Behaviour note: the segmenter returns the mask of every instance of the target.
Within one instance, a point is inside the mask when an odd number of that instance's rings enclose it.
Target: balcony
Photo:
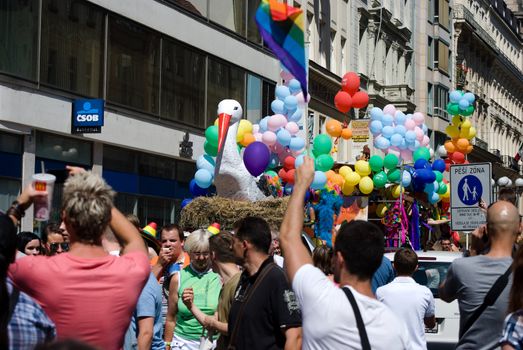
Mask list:
[[[487,151],[488,151],[488,143],[485,141],[476,137],[476,138],[473,139],[473,145],[483,149]]]
[[[469,26],[473,29],[475,34],[482,40],[495,52],[499,52],[496,45],[495,41],[486,30],[484,30],[480,24],[478,24],[474,18],[474,16],[467,8],[462,5],[456,5],[453,11],[453,15],[454,19],[458,21],[461,20],[467,22]]]
[[[501,155],[502,162],[505,167],[515,171],[518,173],[520,173],[520,167],[518,163],[513,156],[504,155],[502,157]]]

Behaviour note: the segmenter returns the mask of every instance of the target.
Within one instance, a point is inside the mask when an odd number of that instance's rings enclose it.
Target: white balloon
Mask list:
[[[442,145],[440,145],[437,149],[437,154],[441,157],[445,157],[447,156],[447,152],[444,146]]]
[[[523,178],[518,178],[515,180],[515,184],[518,188],[519,187],[523,186]]]
[[[509,187],[510,187],[514,184],[513,183],[511,179],[508,179],[508,182],[506,186]]]
[[[509,182],[510,181],[508,177],[504,176],[500,178],[499,178],[497,183],[498,183],[499,186],[507,186]]]

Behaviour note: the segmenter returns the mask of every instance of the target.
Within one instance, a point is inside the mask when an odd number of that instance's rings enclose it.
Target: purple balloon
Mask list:
[[[264,143],[256,141],[252,143],[246,147],[243,156],[244,164],[251,175],[257,176],[263,173],[269,163],[270,159],[270,151]]]

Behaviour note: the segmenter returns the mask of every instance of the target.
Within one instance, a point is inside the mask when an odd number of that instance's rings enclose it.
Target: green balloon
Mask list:
[[[278,175],[277,174],[275,171],[271,170],[268,171],[266,171],[265,174],[267,176],[273,177]]]
[[[389,169],[393,169],[397,167],[399,160],[397,156],[393,154],[390,153],[386,155],[383,162],[385,168]]]
[[[461,112],[461,115],[465,116],[469,116],[473,114],[475,109],[473,105],[468,106],[465,110]]]
[[[375,174],[373,177],[374,186],[377,188],[384,188],[388,180],[387,174],[383,171],[379,171],[381,172]]]
[[[216,147],[218,146],[218,127],[214,125],[212,125],[207,128],[205,132],[205,135],[207,142]]]
[[[447,106],[447,112],[452,115],[456,115],[460,114],[459,104],[457,103],[448,103]]]
[[[397,182],[400,180],[401,176],[401,174],[400,169],[396,169],[398,168],[390,170],[387,173],[387,177],[390,183],[391,182]]]
[[[315,162],[316,168],[316,170],[322,171],[324,172],[329,170],[333,167],[334,163],[333,159],[330,155],[326,154],[322,154],[316,158]]]
[[[371,169],[373,172],[377,172],[381,171],[382,168],[384,163],[382,158],[378,155],[373,155],[375,156],[370,157],[369,161],[369,165]]]
[[[424,159],[427,161],[429,161],[430,157],[430,152],[428,148],[424,147],[419,147],[415,152],[414,150],[413,156],[414,162],[418,160],[419,159]]]
[[[445,183],[441,182],[439,182],[439,187],[437,193],[443,195],[441,194],[445,194],[447,191],[447,185]]]
[[[436,180],[439,184],[442,181],[443,177],[442,173],[440,171],[434,170],[436,171],[433,171],[436,176]]]
[[[313,144],[313,148],[316,155],[317,156],[322,154],[326,154],[330,153],[332,146],[331,138],[327,135],[323,134],[318,134],[314,139]]]
[[[218,150],[217,146],[214,146],[207,141],[205,141],[204,146],[204,151],[209,155],[214,157],[217,156]]]

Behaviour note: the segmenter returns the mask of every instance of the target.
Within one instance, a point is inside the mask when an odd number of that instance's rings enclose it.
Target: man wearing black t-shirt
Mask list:
[[[240,222],[235,236],[233,249],[236,256],[243,261],[244,270],[234,296],[234,300],[229,314],[228,331],[231,342],[231,346],[238,350],[297,349],[301,349],[301,311],[293,291],[282,269],[276,265],[268,254],[271,243],[271,234],[269,226],[266,221],[258,217],[247,217]]]

